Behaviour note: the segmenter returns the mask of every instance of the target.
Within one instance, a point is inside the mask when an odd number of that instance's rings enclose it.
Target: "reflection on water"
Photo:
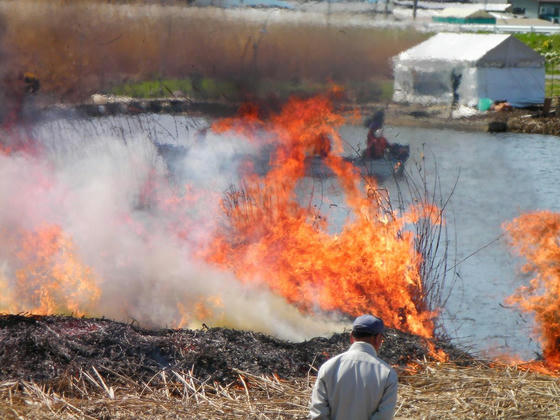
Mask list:
[[[530,359],[539,348],[530,338],[531,318],[503,305],[505,300],[523,281],[518,271],[523,261],[511,256],[502,238],[501,224],[514,218],[524,212],[540,209],[560,210],[560,196],[556,182],[560,177],[560,169],[555,160],[560,154],[560,143],[556,137],[535,135],[472,133],[403,127],[389,127],[384,131],[390,142],[409,144],[412,149],[406,170],[414,175],[418,170],[415,163],[425,159],[424,169],[431,180],[438,179],[443,195],[449,194],[456,185],[447,208],[448,223],[451,241],[449,248],[456,255],[450,265],[459,264],[453,269],[458,279],[444,313],[447,332],[460,343],[479,351],[516,353]],[[184,178],[193,173],[206,173],[203,167],[215,166],[213,173],[226,174],[221,168],[234,156],[255,152],[232,143],[231,149],[216,148],[214,161],[210,161],[206,149],[202,165],[189,172],[181,166],[183,161],[177,158],[178,151],[185,151],[195,143],[208,141],[205,129],[209,122],[202,118],[194,118],[148,115],[140,117],[114,117],[92,121],[52,122],[36,128],[37,136],[44,138],[47,149],[55,155],[61,153],[70,142],[86,141],[90,135],[109,136],[124,141],[138,135],[146,136],[159,148],[176,177]],[[345,206],[335,179],[320,179],[308,178],[301,183],[300,194],[304,197],[311,193],[313,197],[313,204],[326,213],[333,229],[351,214]],[[352,156],[365,145],[366,129],[359,126],[346,126],[340,131],[345,143],[345,155]],[[382,183],[392,194],[396,194],[396,182],[390,179]],[[207,175],[199,181],[209,182]]]

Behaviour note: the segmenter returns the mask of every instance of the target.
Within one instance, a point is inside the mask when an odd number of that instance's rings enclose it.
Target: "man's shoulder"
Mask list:
[[[330,369],[335,365],[339,364],[341,360],[342,359],[343,359],[348,352],[350,350],[347,350],[343,352],[330,358],[323,363],[320,367],[320,371],[326,371]]]
[[[347,352],[347,351],[344,352],[339,354],[332,357],[325,361],[321,367],[324,368],[325,368],[338,362]]]
[[[363,351],[348,350],[329,359],[320,367],[319,376],[328,375],[332,372],[344,367],[344,366],[359,365],[370,366],[370,369],[374,369],[383,377],[397,377],[396,372],[392,366],[378,357]]]
[[[394,370],[390,364],[386,362],[382,359],[377,354],[373,354],[369,352],[359,348],[350,348],[349,350],[339,355],[341,359],[354,361],[368,364],[376,366],[380,368],[388,374],[389,372]]]
[[[326,368],[335,364],[342,362],[346,360],[350,360],[363,361],[373,363],[382,363],[390,368],[390,365],[387,364],[382,360],[367,352],[357,349],[353,348],[349,348],[349,349],[337,355],[332,357],[325,362],[322,366]]]

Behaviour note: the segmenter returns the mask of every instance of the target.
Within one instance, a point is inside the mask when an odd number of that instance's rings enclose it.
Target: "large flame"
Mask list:
[[[293,99],[278,113],[263,119],[255,106],[245,106],[241,116],[217,122],[207,140],[191,145],[198,154],[214,140],[248,139],[261,151],[272,151],[269,165],[263,176],[252,173],[250,159],[238,168],[246,177],[222,195],[223,189],[204,190],[210,182],[198,182],[196,170],[183,181],[194,185],[174,185],[152,141],[140,138],[80,144],[76,154],[62,155],[52,162],[44,155],[27,156],[24,150],[4,150],[0,156],[5,164],[4,174],[18,184],[0,183],[3,198],[10,198],[18,210],[4,212],[0,232],[9,232],[10,237],[0,234],[0,256],[6,263],[0,266],[0,311],[42,313],[67,313],[110,316],[119,319],[135,318],[148,325],[195,326],[205,323],[240,328],[252,328],[293,338],[324,332],[327,318],[307,315],[326,314],[353,316],[368,312],[381,316],[389,326],[432,338],[435,313],[428,300],[420,272],[422,257],[415,247],[415,236],[408,227],[419,219],[429,219],[441,213],[427,205],[419,205],[402,214],[393,210],[372,177],[362,175],[353,164],[342,158],[343,143],[337,129],[357,114],[344,116],[334,112],[329,98],[319,97],[303,100]],[[312,205],[302,205],[301,186],[311,156],[317,156],[338,181],[351,215],[334,234],[325,215]],[[218,215],[225,216],[225,223],[219,223]],[[246,311],[249,301],[255,307]]]
[[[560,214],[548,211],[541,211],[525,214],[504,225],[513,249],[527,260],[523,268],[524,272],[534,275],[529,284],[519,287],[514,294],[507,299],[507,303],[518,306],[521,310],[534,314],[536,324],[535,332],[542,347],[545,366],[549,370],[560,372],[560,226]],[[542,367],[536,366],[538,370],[543,371]]]
[[[13,242],[18,244],[15,250],[20,266],[15,273],[15,281],[13,285],[8,285],[8,279],[0,277],[3,294],[0,304],[0,310],[7,310],[11,312],[28,312],[36,314],[71,313],[78,316],[87,314],[91,314],[100,297],[101,292],[97,284],[95,275],[91,269],[81,262],[75,251],[72,240],[63,232],[59,226],[48,225],[31,232],[25,232],[14,235]]]
[[[353,165],[341,158],[342,142],[337,129],[346,121],[341,115],[335,114],[328,98],[321,97],[305,100],[292,99],[278,115],[272,116],[266,124],[250,112],[248,116],[224,121],[214,126],[214,130],[237,130],[250,137],[264,136],[267,142],[277,145],[270,162],[271,170],[263,177],[251,177],[242,188],[230,191],[224,206],[229,220],[208,251],[207,259],[231,270],[244,283],[270,288],[304,311],[337,311],[353,316],[368,312],[381,316],[389,326],[428,337],[433,336],[433,314],[428,308],[419,271],[422,256],[414,248],[414,235],[405,229],[405,224],[425,215],[417,209],[407,214],[399,215],[383,207],[378,199],[375,180],[370,178],[363,184],[359,173]],[[354,216],[347,221],[338,234],[328,234],[326,218],[310,206],[303,206],[298,202],[295,189],[299,180],[305,175],[306,157],[317,152],[324,156],[324,163],[337,175],[349,206],[353,209]],[[333,141],[331,147],[324,147],[325,139]]]

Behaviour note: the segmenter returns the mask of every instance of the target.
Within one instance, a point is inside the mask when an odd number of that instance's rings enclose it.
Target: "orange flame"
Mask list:
[[[547,211],[541,211],[522,215],[503,226],[509,236],[509,241],[514,250],[526,259],[527,263],[523,267],[523,272],[535,274],[528,285],[519,287],[512,296],[507,299],[506,303],[518,306],[523,311],[533,313],[536,321],[535,331],[543,350],[544,364],[549,371],[560,371],[560,243],[560,214]]]
[[[337,129],[348,120],[334,112],[329,98],[318,97],[305,100],[291,99],[281,112],[264,121],[255,106],[246,106],[241,117],[223,120],[212,127],[216,131],[236,130],[256,142],[263,142],[274,147],[269,171],[264,177],[248,176],[243,187],[229,191],[222,203],[227,219],[207,248],[202,251],[193,235],[197,221],[195,207],[205,209],[200,204],[206,194],[186,185],[184,196],[176,196],[170,191],[161,191],[156,173],[148,179],[138,200],[141,206],[176,215],[168,228],[181,239],[192,242],[195,255],[233,272],[241,282],[272,290],[306,313],[317,310],[341,312],[353,316],[368,312],[381,316],[389,326],[427,337],[433,337],[433,319],[437,314],[430,310],[419,269],[423,258],[416,250],[414,234],[405,227],[420,219],[433,220],[441,215],[439,210],[427,205],[417,205],[402,215],[386,207],[373,177],[364,182],[361,175],[351,163],[341,158],[344,146]],[[19,262],[14,279],[3,278],[0,270],[0,289],[8,292],[0,298],[0,310],[6,307],[13,312],[26,311],[41,314],[72,312],[77,315],[92,314],[101,296],[96,275],[77,258],[72,240],[57,226],[46,226],[36,231],[24,233],[16,248]],[[326,217],[310,206],[302,206],[297,198],[296,187],[306,172],[306,160],[317,154],[336,176],[353,215],[336,235],[329,233]],[[219,297],[205,296],[189,297],[185,306],[179,296],[175,302],[179,325],[185,325],[211,317],[218,318],[223,310]],[[140,237],[149,236],[150,231],[128,214],[119,215]],[[349,117],[356,120],[356,111]],[[198,206],[189,206],[194,200]],[[187,215],[184,222],[180,215]]]
[[[212,128],[219,131],[236,130],[256,141],[255,135],[263,136],[263,141],[277,146],[270,163],[272,169],[262,178],[251,176],[242,189],[229,191],[223,203],[228,220],[228,226],[218,234],[207,252],[207,260],[233,271],[242,282],[268,288],[284,297],[303,311],[310,312],[317,308],[326,311],[339,311],[352,316],[370,312],[382,317],[389,326],[432,338],[434,313],[428,310],[419,270],[421,255],[414,250],[414,234],[405,230],[405,224],[434,212],[417,208],[408,214],[399,215],[382,207],[377,199],[375,181],[371,179],[365,189],[355,167],[340,157],[343,149],[338,129],[345,121],[344,117],[335,113],[329,100],[323,96],[305,100],[291,99],[279,115],[273,115],[266,124],[251,113],[248,119],[241,117],[220,122]],[[347,203],[354,211],[354,218],[346,222],[339,234],[328,234],[326,218],[312,209],[303,207],[298,203],[294,189],[305,173],[306,157],[318,151],[324,158],[324,162],[336,175],[344,191]],[[325,139],[331,139],[329,147],[324,146]]]
[[[42,315],[68,312],[79,316],[89,313],[100,297],[100,290],[97,286],[94,273],[77,258],[72,240],[58,226],[50,225],[33,232],[24,233],[17,255],[22,267],[16,270],[14,284],[9,288],[7,279],[3,280],[4,301],[0,303],[11,312],[28,312]]]
[[[176,306],[181,318],[177,324],[177,328],[181,328],[192,327],[203,320],[207,320],[211,319],[216,320],[222,316],[221,311],[223,304],[222,298],[218,296],[209,296],[205,298],[201,298],[189,307],[185,306],[182,302],[177,302]]]
[[[512,366],[518,369],[523,371],[527,371],[539,373],[550,376],[560,376],[560,370],[550,365],[545,361],[539,360],[525,361],[515,356],[509,355],[501,355],[496,357],[494,361],[490,365],[494,367],[502,368],[505,366]]]
[[[4,144],[0,143],[0,155],[9,155],[11,152],[7,145],[2,145]]]

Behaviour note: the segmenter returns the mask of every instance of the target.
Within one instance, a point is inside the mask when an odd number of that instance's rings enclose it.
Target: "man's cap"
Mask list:
[[[379,334],[384,332],[385,328],[383,321],[381,319],[369,314],[365,314],[358,317],[354,320],[353,324],[352,331],[358,333],[374,335]]]

